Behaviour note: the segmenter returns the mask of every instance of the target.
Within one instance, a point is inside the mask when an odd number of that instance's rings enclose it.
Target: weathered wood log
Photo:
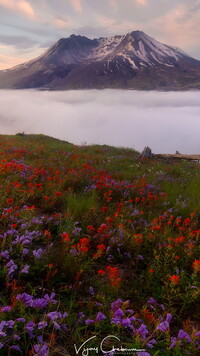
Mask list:
[[[143,150],[139,157],[139,159],[142,158],[151,158],[175,160],[183,160],[196,161],[200,162],[200,154],[190,154],[192,155],[186,154],[180,154],[177,150],[175,154],[153,154],[151,149],[147,146],[143,149]]]
[[[147,145],[143,150],[139,158],[152,158],[154,156],[151,150]]]
[[[189,155],[187,154],[182,154],[179,153],[175,154],[154,154],[154,157],[157,158],[171,159],[178,160],[187,160],[196,161],[200,161],[200,155],[196,154]]]

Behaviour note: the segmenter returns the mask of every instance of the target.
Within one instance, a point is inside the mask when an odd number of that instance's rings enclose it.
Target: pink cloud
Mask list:
[[[136,2],[137,4],[142,6],[146,6],[148,1],[146,0],[136,0]]]
[[[30,3],[24,0],[20,0],[18,3],[18,9],[28,17],[33,18],[35,18],[35,14],[34,10],[30,4]]]
[[[69,28],[70,24],[69,21],[63,19],[59,17],[57,19],[56,17],[53,21],[53,22],[56,28],[57,27],[59,29],[65,29]]]
[[[0,6],[2,6],[13,11],[17,11],[22,13],[26,16],[32,19],[35,19],[36,15],[34,10],[30,4],[27,0],[0,0]]]
[[[73,7],[77,12],[82,12],[82,7],[81,0],[70,0]]]
[[[105,30],[106,28],[106,36],[110,36],[119,34],[122,35],[123,35],[134,30],[135,29],[140,29],[140,25],[139,27],[138,24],[132,21],[121,21],[119,22],[114,19],[114,18],[104,16],[100,16],[97,18],[97,22],[101,28],[102,26]]]
[[[110,3],[113,9],[113,10],[117,10],[117,0],[110,0]]]
[[[189,10],[187,6],[183,4],[181,4],[165,15],[156,19],[151,23],[149,27],[155,31],[159,28],[159,35],[160,41],[173,45],[177,45],[183,49],[187,47],[191,47],[199,44],[199,30],[200,16],[200,12],[197,11],[188,16]]]
[[[25,60],[18,58],[14,56],[12,56],[0,54],[0,70],[2,70],[10,68],[19,64],[25,62]],[[0,48],[2,47],[1,45]]]

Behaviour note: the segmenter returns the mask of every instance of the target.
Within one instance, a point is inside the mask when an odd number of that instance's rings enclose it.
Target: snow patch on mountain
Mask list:
[[[113,36],[115,37],[106,38],[102,38],[98,39],[99,43],[99,46],[93,49],[91,53],[88,57],[89,60],[96,61],[100,61],[111,54],[120,43],[123,39],[126,36]]]

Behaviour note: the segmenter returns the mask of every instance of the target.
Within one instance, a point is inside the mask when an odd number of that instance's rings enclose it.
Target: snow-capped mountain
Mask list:
[[[108,38],[91,39],[81,36],[72,35],[68,38],[62,38],[56,44],[51,47],[41,56],[24,64],[20,65],[8,70],[0,71],[0,88],[38,88],[61,89],[105,88],[153,89],[171,90],[200,89],[200,61],[194,59],[179,49],[168,45],[163,44],[150,37],[141,31],[134,31],[125,35],[120,35]]]

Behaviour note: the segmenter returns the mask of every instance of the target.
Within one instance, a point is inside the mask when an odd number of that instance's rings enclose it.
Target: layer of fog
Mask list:
[[[115,90],[104,90],[48,92],[31,90],[12,91],[0,90],[0,134],[14,134],[18,132],[33,133],[41,133],[62,139],[77,144],[107,144],[117,146],[131,147],[141,151],[146,145],[150,146],[155,153],[173,153],[177,150],[182,153],[200,153],[200,92],[147,92]]]

